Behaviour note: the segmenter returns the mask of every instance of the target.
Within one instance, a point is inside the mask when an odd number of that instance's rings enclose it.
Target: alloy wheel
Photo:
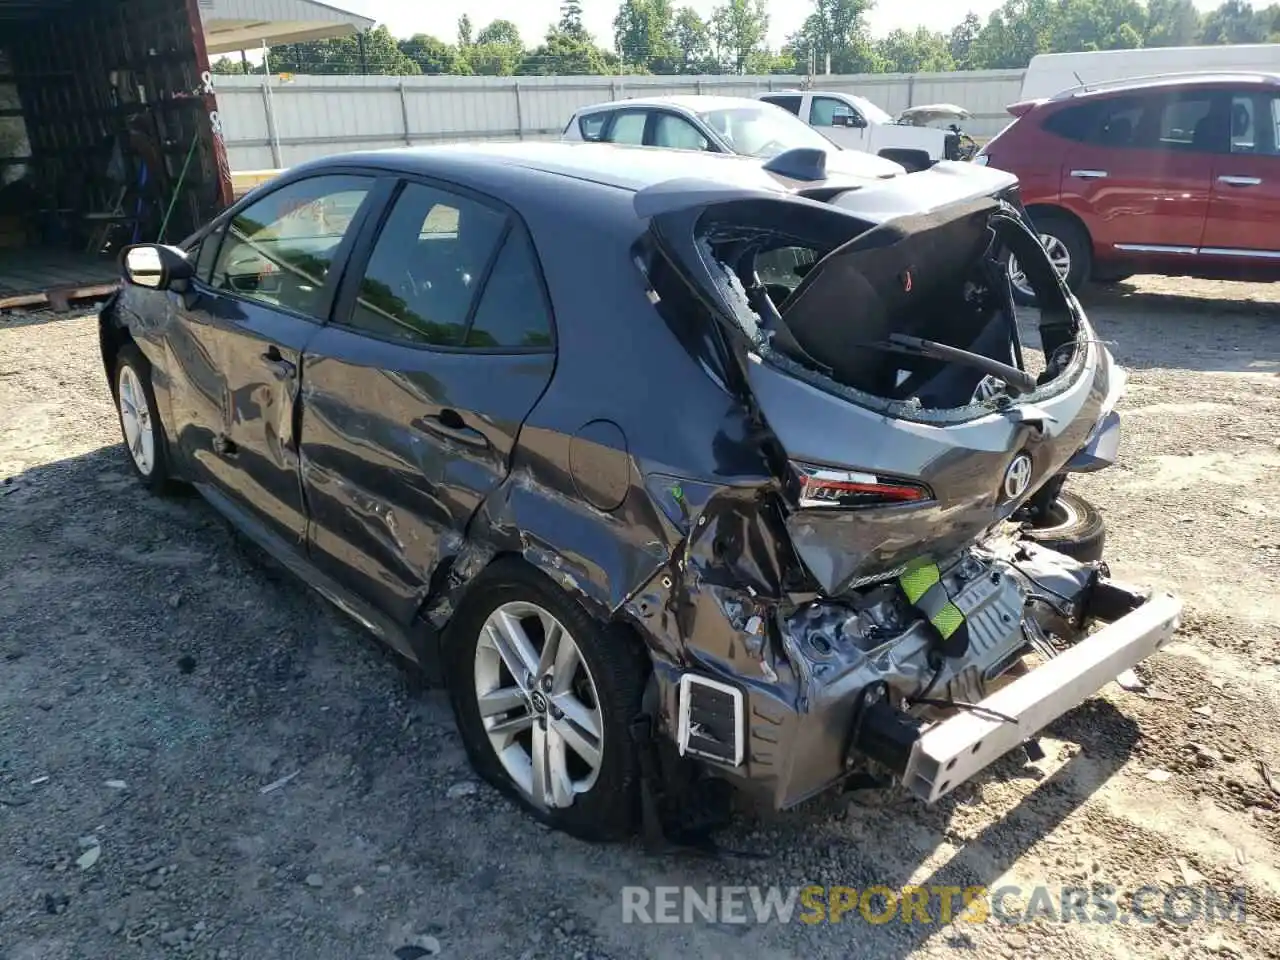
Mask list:
[[[127,447],[137,469],[145,477],[149,477],[155,466],[155,442],[154,427],[146,394],[138,374],[131,365],[125,363],[120,365],[117,384],[117,397],[122,427]]]
[[[602,767],[604,724],[597,687],[573,637],[554,616],[540,606],[526,602],[509,602],[495,609],[484,622],[476,648],[474,669],[475,691],[480,718],[495,754],[513,783],[537,805],[546,809],[566,808],[594,785]]]
[[[1059,238],[1051,234],[1041,233],[1039,238],[1053,267],[1060,277],[1065,281],[1071,269],[1071,255],[1065,243]],[[1008,261],[1008,268],[1013,287],[1026,296],[1034,296],[1034,291],[1015,257],[1011,254]]]

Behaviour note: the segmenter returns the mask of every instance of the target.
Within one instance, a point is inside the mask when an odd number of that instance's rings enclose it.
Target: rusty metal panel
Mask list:
[[[134,237],[153,240],[167,218],[167,239],[184,234],[223,207],[231,198],[229,167],[216,131],[218,120],[196,0],[100,0],[77,5],[76,16],[46,16],[5,27],[31,148],[31,166],[48,201],[62,216],[65,231],[85,230],[85,217],[121,212],[123,192],[139,222]]]

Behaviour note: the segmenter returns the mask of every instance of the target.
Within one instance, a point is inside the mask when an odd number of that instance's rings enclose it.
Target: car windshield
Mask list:
[[[869,123],[880,125],[892,123],[893,117],[877,105],[861,97],[851,97],[849,98],[862,113]]]
[[[706,111],[699,114],[701,119],[725,139],[736,153],[766,159],[788,150],[798,148],[837,149],[833,143],[819,132],[782,108],[768,103],[757,106],[737,106]]]

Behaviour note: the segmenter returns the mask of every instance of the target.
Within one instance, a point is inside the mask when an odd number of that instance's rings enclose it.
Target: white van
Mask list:
[[[1280,72],[1280,43],[1213,46],[1199,46],[1045,54],[1033,57],[1024,76],[1020,99],[1024,101],[1049,97],[1073,87],[1129,78],[1188,72],[1222,71],[1227,72]]]

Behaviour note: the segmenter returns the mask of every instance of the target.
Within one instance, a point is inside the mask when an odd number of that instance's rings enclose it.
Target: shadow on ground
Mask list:
[[[0,794],[31,796],[30,820],[9,866],[0,865],[0,901],[16,882],[67,895],[88,956],[112,955],[111,917],[137,932],[160,916],[173,926],[203,916],[246,956],[370,957],[388,939],[388,916],[452,944],[453,956],[518,956],[531,930],[546,929],[553,956],[668,956],[673,936],[690,955],[790,951],[797,955],[844,951],[854,935],[860,955],[902,959],[940,932],[939,924],[791,924],[760,928],[634,926],[621,923],[621,889],[628,884],[784,886],[989,887],[1120,768],[1137,738],[1137,726],[1105,702],[1060,719],[1050,733],[1084,748],[1048,777],[1012,756],[932,809],[902,798],[863,807],[832,793],[787,814],[742,816],[723,836],[724,845],[764,853],[764,859],[706,861],[651,857],[638,843],[595,848],[543,830],[485,786],[454,797],[450,790],[471,777],[444,698],[419,683],[341,614],[242,541],[197,495],[161,500],[142,494],[118,444],[18,474],[0,486],[0,638],[16,653],[0,695]],[[963,840],[952,827],[958,811],[1007,777],[1042,779],[1007,815]],[[50,871],[47,848],[93,829],[112,839],[101,869],[79,884]],[[66,920],[36,911],[18,924],[17,943],[67,935]],[[46,806],[27,772],[52,769],[59,801]],[[300,944],[279,944],[281,915],[304,918]],[[103,804],[100,784],[113,777],[137,786]],[[922,878],[921,866],[945,843],[956,852]],[[147,861],[180,864],[166,880],[151,881]],[[267,796],[261,788],[291,774],[298,778]],[[387,863],[396,883],[377,884]],[[963,925],[949,934],[963,947]],[[169,900],[149,898],[162,884]]]

